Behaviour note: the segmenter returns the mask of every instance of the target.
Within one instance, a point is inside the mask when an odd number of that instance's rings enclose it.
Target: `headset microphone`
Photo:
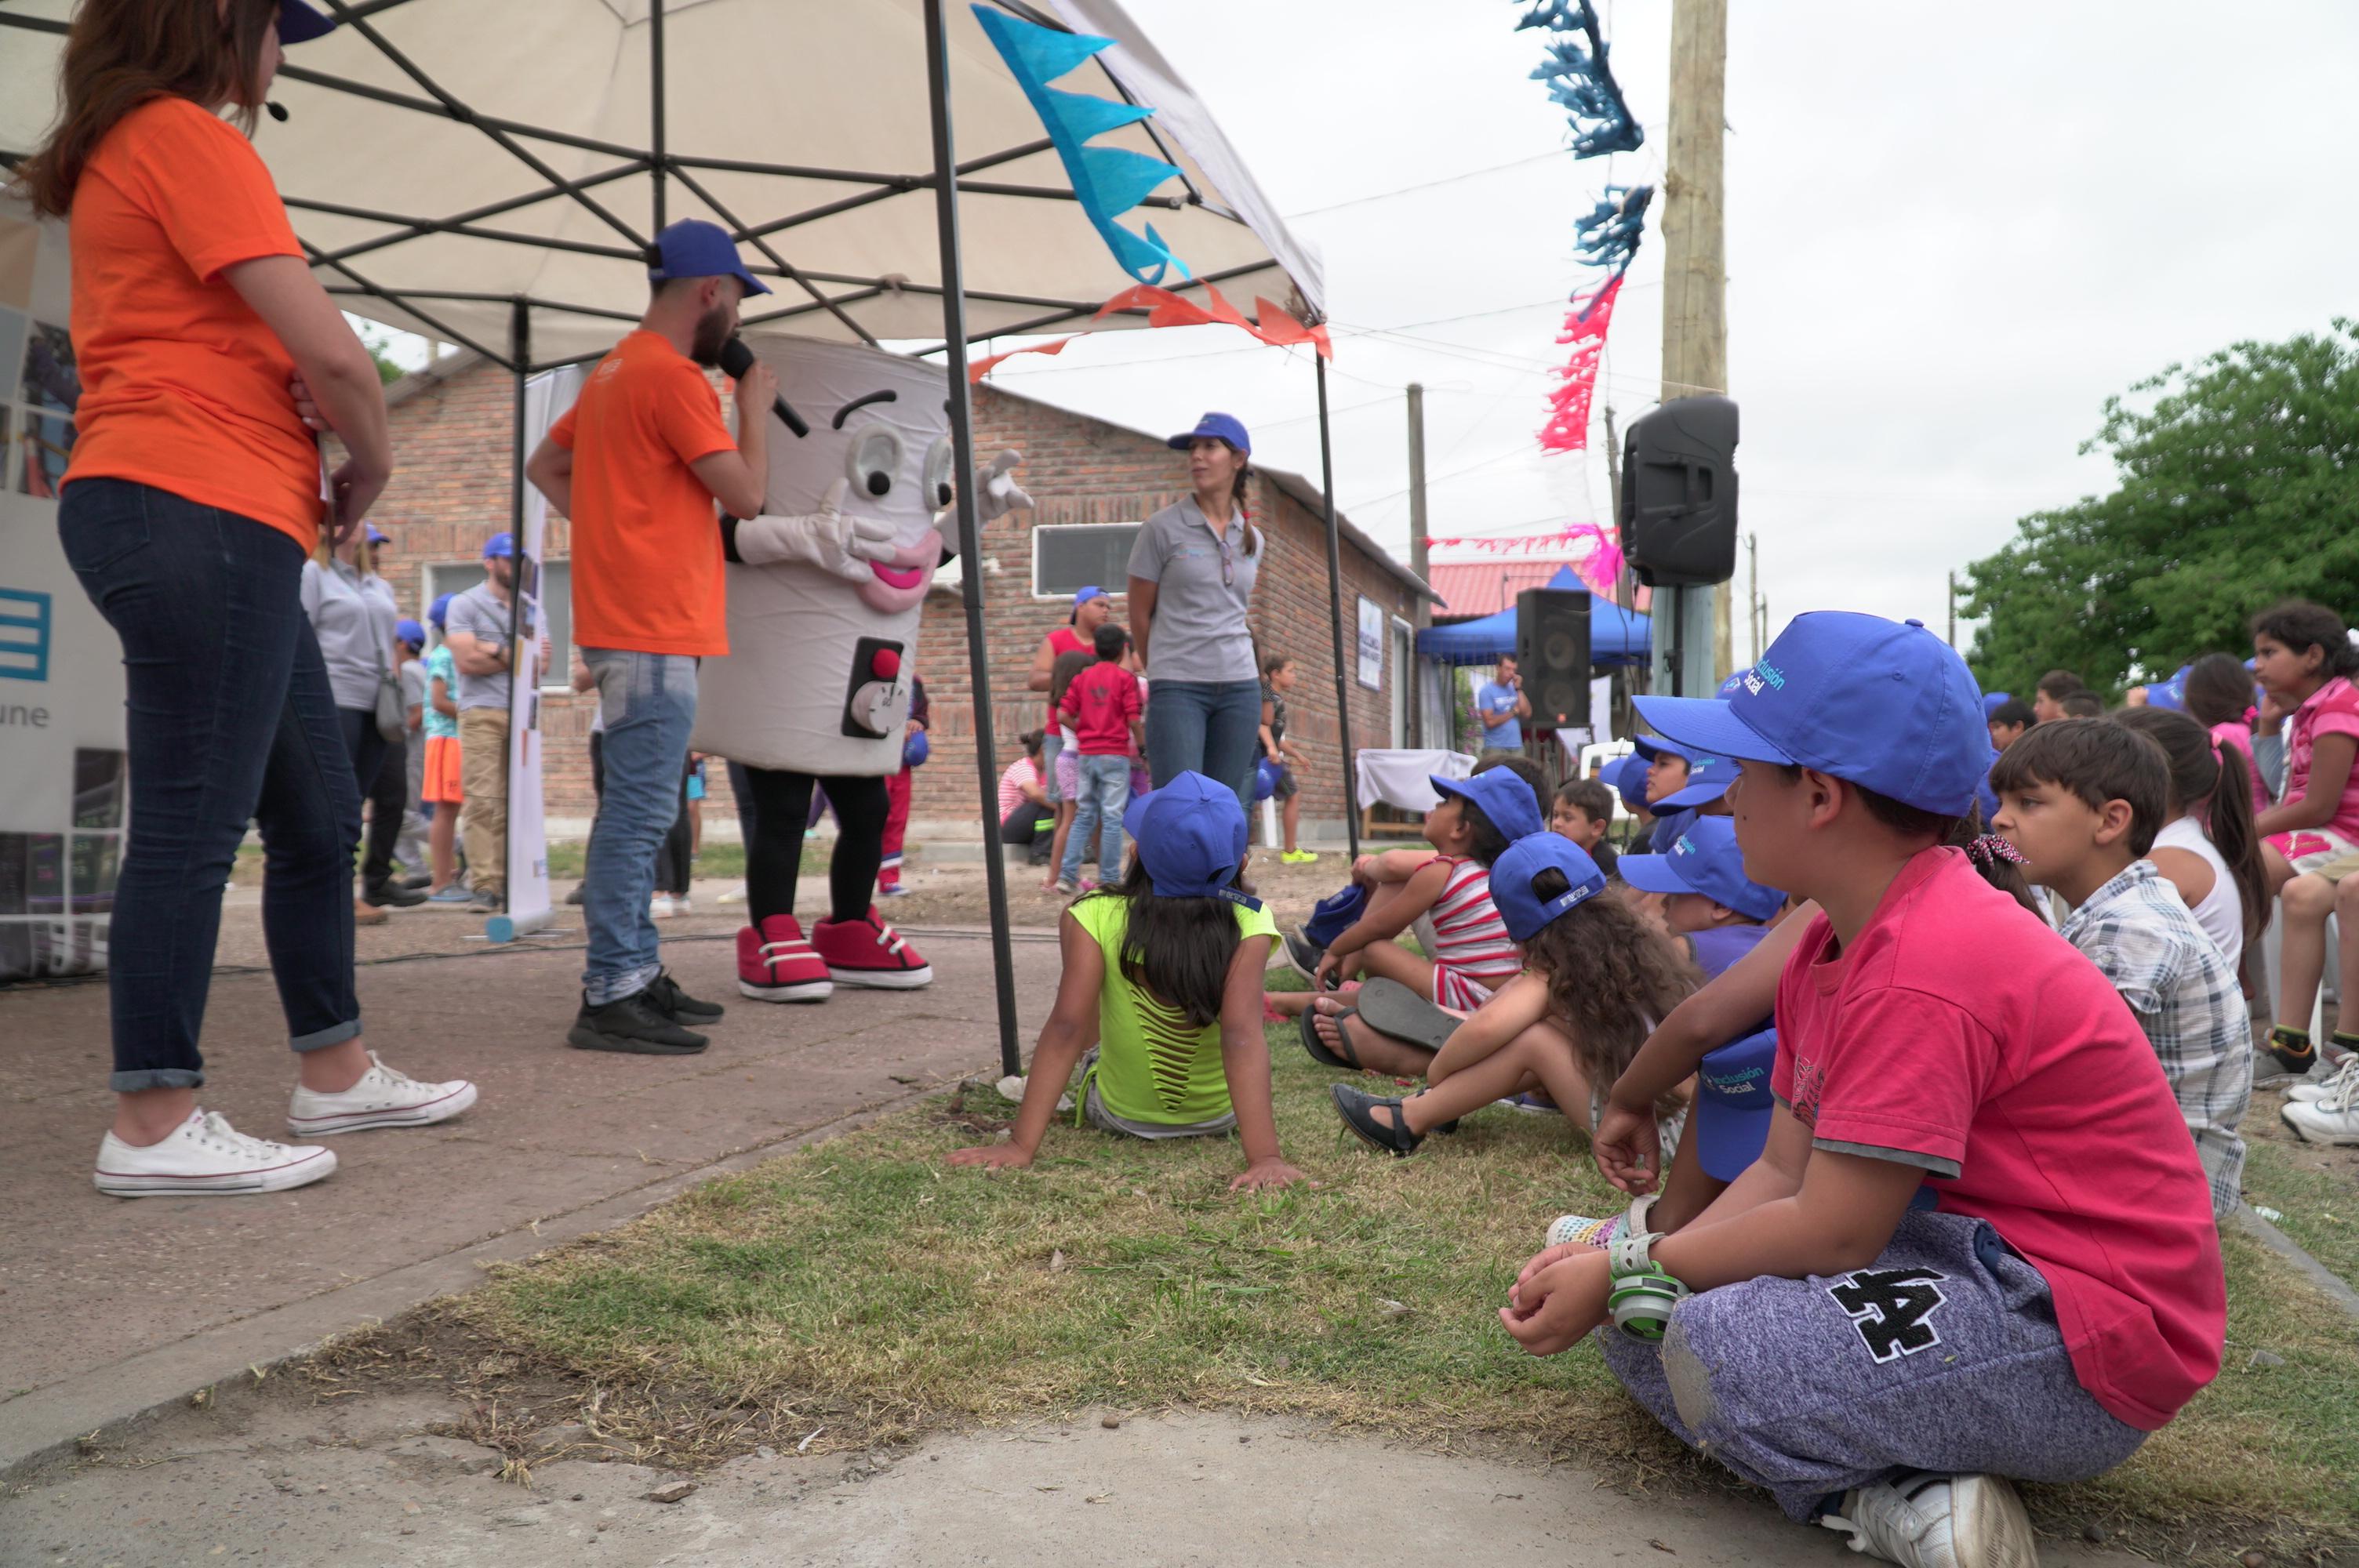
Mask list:
[[[289,112],[281,104],[274,101],[266,101],[265,107],[270,117],[276,122],[283,124],[289,120]]]

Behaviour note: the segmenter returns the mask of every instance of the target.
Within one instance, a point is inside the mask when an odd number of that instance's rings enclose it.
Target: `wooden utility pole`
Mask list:
[[[1955,574],[1952,570],[1946,574],[1947,578],[1948,643],[1953,650],[1956,645],[1956,588]]]
[[[1670,105],[1660,233],[1665,256],[1661,399],[1665,404],[1691,395],[1727,393],[1725,277],[1723,206],[1723,136],[1727,0],[1674,0],[1671,35]],[[1709,634],[1715,678],[1733,668],[1730,583],[1679,591],[1679,599],[1691,601],[1710,591],[1710,618],[1686,611],[1682,623],[1697,641]]]
[[[1429,521],[1427,504],[1423,407],[1424,391],[1420,384],[1412,384],[1407,387],[1409,502],[1409,544],[1412,571],[1419,579],[1429,581]]]
[[[1752,663],[1758,663],[1762,652],[1764,631],[1759,616],[1757,534],[1747,533],[1746,545],[1748,563],[1748,627]]]

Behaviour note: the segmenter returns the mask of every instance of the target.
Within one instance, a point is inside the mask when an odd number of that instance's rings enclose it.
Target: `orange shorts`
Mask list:
[[[462,803],[461,743],[456,737],[430,736],[427,737],[420,799],[427,803],[457,805]]]

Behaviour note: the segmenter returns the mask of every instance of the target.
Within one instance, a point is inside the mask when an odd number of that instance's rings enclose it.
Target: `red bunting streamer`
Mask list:
[[[1279,347],[1309,343],[1323,357],[1332,360],[1332,345],[1326,326],[1306,327],[1282,308],[1263,297],[1254,299],[1258,322],[1245,316],[1210,284],[1202,284],[1205,302],[1191,300],[1163,287],[1137,284],[1116,294],[1101,308],[1094,319],[1123,310],[1146,309],[1148,328],[1220,324],[1234,326],[1266,343]],[[1047,343],[1003,351],[969,362],[969,382],[979,382],[991,369],[1017,353],[1059,354],[1075,337],[1071,336]]]
[[[1550,416],[1538,437],[1543,451],[1572,451],[1587,449],[1590,417],[1599,364],[1624,274],[1618,274],[1570,313],[1557,341],[1575,345],[1566,365],[1556,373],[1563,383],[1549,395]]]
[[[1623,552],[1614,531],[1599,524],[1573,524],[1553,533],[1506,535],[1432,537],[1428,542],[1432,548],[1467,548],[1483,552],[1530,554],[1550,552],[1587,541],[1593,546],[1584,557],[1570,563],[1574,572],[1597,594],[1613,599],[1624,564]]]

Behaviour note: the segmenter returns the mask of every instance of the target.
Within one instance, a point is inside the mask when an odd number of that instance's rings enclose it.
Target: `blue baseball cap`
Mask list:
[[[1678,742],[1726,757],[1809,767],[1927,812],[1943,816],[1964,816],[1987,763],[1989,743],[1980,688],[1958,654],[1917,620],[1898,622],[1859,612],[1819,611],[1796,617],[1747,673],[1738,694],[1727,699],[1638,697],[1636,706],[1648,723]]]
[[[444,592],[433,600],[428,611],[428,620],[438,629],[444,629],[447,624],[447,609],[455,595]]]
[[[677,279],[725,276],[738,278],[747,297],[770,293],[769,288],[747,272],[728,232],[710,222],[684,218],[667,226],[658,233],[650,253],[649,282],[658,283]]]
[[[487,561],[497,558],[513,558],[516,553],[513,535],[506,531],[501,531],[492,535],[484,544],[482,553],[483,558]]]
[[[424,628],[417,620],[404,618],[397,622],[397,636],[398,640],[414,647],[421,647],[427,639]]]
[[[1986,719],[1995,716],[1997,708],[2012,699],[2012,693],[2002,690],[1985,692],[1984,698],[1984,709]]]
[[[1201,416],[1192,430],[1169,438],[1167,445],[1176,449],[1186,450],[1195,439],[1206,438],[1221,438],[1240,453],[1251,453],[1250,440],[1243,423],[1230,414],[1208,412]]]
[[[1547,830],[1535,795],[1527,782],[1507,767],[1495,767],[1462,780],[1430,774],[1428,781],[1440,795],[1459,795],[1474,804],[1509,842]]]
[[[1230,887],[1248,850],[1248,829],[1245,812],[1234,789],[1190,770],[1177,774],[1165,785],[1133,800],[1124,813],[1123,826],[1147,872],[1154,894],[1158,897],[1223,897],[1257,909],[1260,903]]]
[[[1076,609],[1082,604],[1093,600],[1106,597],[1106,590],[1097,585],[1085,586],[1074,593],[1071,605]]]
[[[1647,784],[1649,764],[1645,757],[1632,754],[1608,763],[1599,776],[1619,795],[1625,808],[1634,812],[1650,810],[1647,797]]]
[[[1771,1087],[1777,1047],[1777,1032],[1770,1026],[1708,1053],[1699,1065],[1692,1133],[1703,1170],[1717,1180],[1732,1181],[1761,1157],[1775,1103]]]
[[[1731,817],[1698,816],[1671,841],[1668,851],[1620,857],[1616,871],[1628,885],[1644,892],[1669,894],[1690,892],[1700,894],[1756,921],[1767,921],[1785,904],[1785,894],[1747,879]]]
[[[1690,749],[1658,737],[1633,737],[1633,744],[1637,756],[1649,764],[1658,756],[1666,754],[1689,762],[1692,767],[1694,760],[1690,754]]]
[[[1555,833],[1538,832],[1516,838],[1493,866],[1490,876],[1491,897],[1512,940],[1527,942],[1561,914],[1604,892],[1607,881],[1590,855],[1571,840]],[[1533,890],[1533,881],[1542,871],[1551,867],[1563,872],[1569,890],[1547,899]]]
[[[389,542],[389,536],[377,528],[373,523],[364,524],[366,542],[372,546],[381,545]]]
[[[279,0],[277,19],[280,43],[285,46],[306,42],[323,36],[334,28],[336,21],[299,0]]]
[[[1659,816],[1667,810],[1700,806],[1721,798],[1739,774],[1734,760],[1717,756],[1699,755],[1690,758],[1688,784],[1656,804],[1653,808]]]
[[[2148,706],[2178,711],[2185,711],[2185,685],[2191,669],[2191,663],[2183,665],[2166,681],[2148,685],[2146,689]]]
[[[1714,695],[1721,698],[1726,698],[1742,687],[1745,671],[1739,670],[1731,674],[1721,682]]]

